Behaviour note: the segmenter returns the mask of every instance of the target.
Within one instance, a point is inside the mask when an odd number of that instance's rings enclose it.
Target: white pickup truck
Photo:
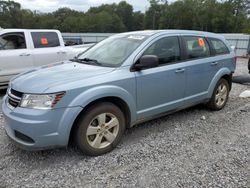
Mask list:
[[[14,76],[20,73],[28,70],[38,66],[42,66],[48,64],[60,61],[71,59],[79,53],[84,51],[91,45],[84,45],[73,47],[65,47],[61,33],[57,30],[37,30],[15,29],[4,29],[0,31],[0,89],[6,88],[10,79]]]

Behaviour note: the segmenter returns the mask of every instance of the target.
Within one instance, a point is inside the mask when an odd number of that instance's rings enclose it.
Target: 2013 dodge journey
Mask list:
[[[74,140],[79,149],[88,155],[101,155],[113,149],[120,141],[125,129],[138,123],[204,102],[211,110],[221,110],[227,102],[231,85],[232,74],[235,69],[235,55],[222,36],[211,33],[195,31],[173,30],[157,31],[141,31],[118,34],[108,38],[92,47],[74,59],[39,68],[20,74],[11,80],[7,93],[3,100],[2,108],[5,121],[5,129],[9,137],[22,148],[37,150],[46,148],[67,146],[70,138]]]

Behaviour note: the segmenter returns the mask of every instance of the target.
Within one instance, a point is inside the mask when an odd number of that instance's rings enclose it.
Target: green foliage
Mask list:
[[[130,30],[134,31],[139,30],[143,30],[144,28],[144,14],[138,11],[136,12],[134,12],[133,14],[133,18],[132,29]]]
[[[84,17],[82,22],[84,27],[83,29],[82,27],[82,32],[97,32],[95,31],[102,32],[120,32],[125,31],[125,27],[119,18],[116,14],[111,14],[105,11],[100,11],[102,12],[94,13],[89,13]]]
[[[126,30],[131,30],[133,26],[132,23],[133,25],[133,7],[129,4],[125,2],[127,1],[122,1],[116,6],[116,10],[115,12],[119,17],[124,25],[126,26]]]
[[[171,28],[178,29],[186,29],[201,30],[215,32],[242,32],[246,31],[245,27],[247,27],[245,23],[247,19],[246,16],[246,5],[241,4],[241,9],[238,10],[238,14],[236,14],[237,7],[239,7],[235,2],[231,1],[202,0],[179,0],[174,2],[169,5],[164,5],[163,13],[160,20],[160,29],[167,29]]]
[[[6,1],[0,0],[0,26],[4,28],[37,28],[58,29],[63,32],[118,32],[148,29],[186,29],[201,30],[215,32],[243,32],[250,33],[250,19],[247,19],[246,14],[247,8],[250,8],[250,0],[180,0],[168,2],[167,0],[149,0],[150,6],[145,13],[133,11],[133,7],[125,1],[121,1],[120,3],[106,4],[96,7],[92,7],[86,12],[75,11],[68,8],[61,8],[54,12],[50,13],[44,13],[23,9],[22,9],[20,4],[10,0]]]
[[[160,1],[158,0],[150,0],[150,6],[148,10],[146,11],[145,16],[145,28],[148,29],[159,29],[159,22],[160,18],[164,16],[165,15],[161,13],[163,13],[164,5],[160,4]]]

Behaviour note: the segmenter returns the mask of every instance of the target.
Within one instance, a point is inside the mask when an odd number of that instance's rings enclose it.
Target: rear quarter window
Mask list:
[[[56,47],[60,46],[60,42],[58,36],[59,35],[55,32],[31,32],[31,35],[33,40],[34,48]]]
[[[211,38],[209,39],[211,43],[213,48],[216,55],[225,54],[226,54],[230,53],[229,49],[227,47],[224,42],[218,39],[213,39]]]

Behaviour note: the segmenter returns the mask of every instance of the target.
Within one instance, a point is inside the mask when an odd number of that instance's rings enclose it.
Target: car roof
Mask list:
[[[35,32],[60,32],[58,30],[46,29],[2,29],[4,30],[0,30],[0,33],[5,32],[24,32],[28,31]]]
[[[141,31],[137,31],[122,33],[118,35],[125,35],[123,36],[132,35],[138,35],[149,36],[165,34],[182,34],[195,35],[199,35],[207,37],[219,38],[224,39],[224,37],[222,35],[209,32],[200,31],[192,30],[145,30]]]

